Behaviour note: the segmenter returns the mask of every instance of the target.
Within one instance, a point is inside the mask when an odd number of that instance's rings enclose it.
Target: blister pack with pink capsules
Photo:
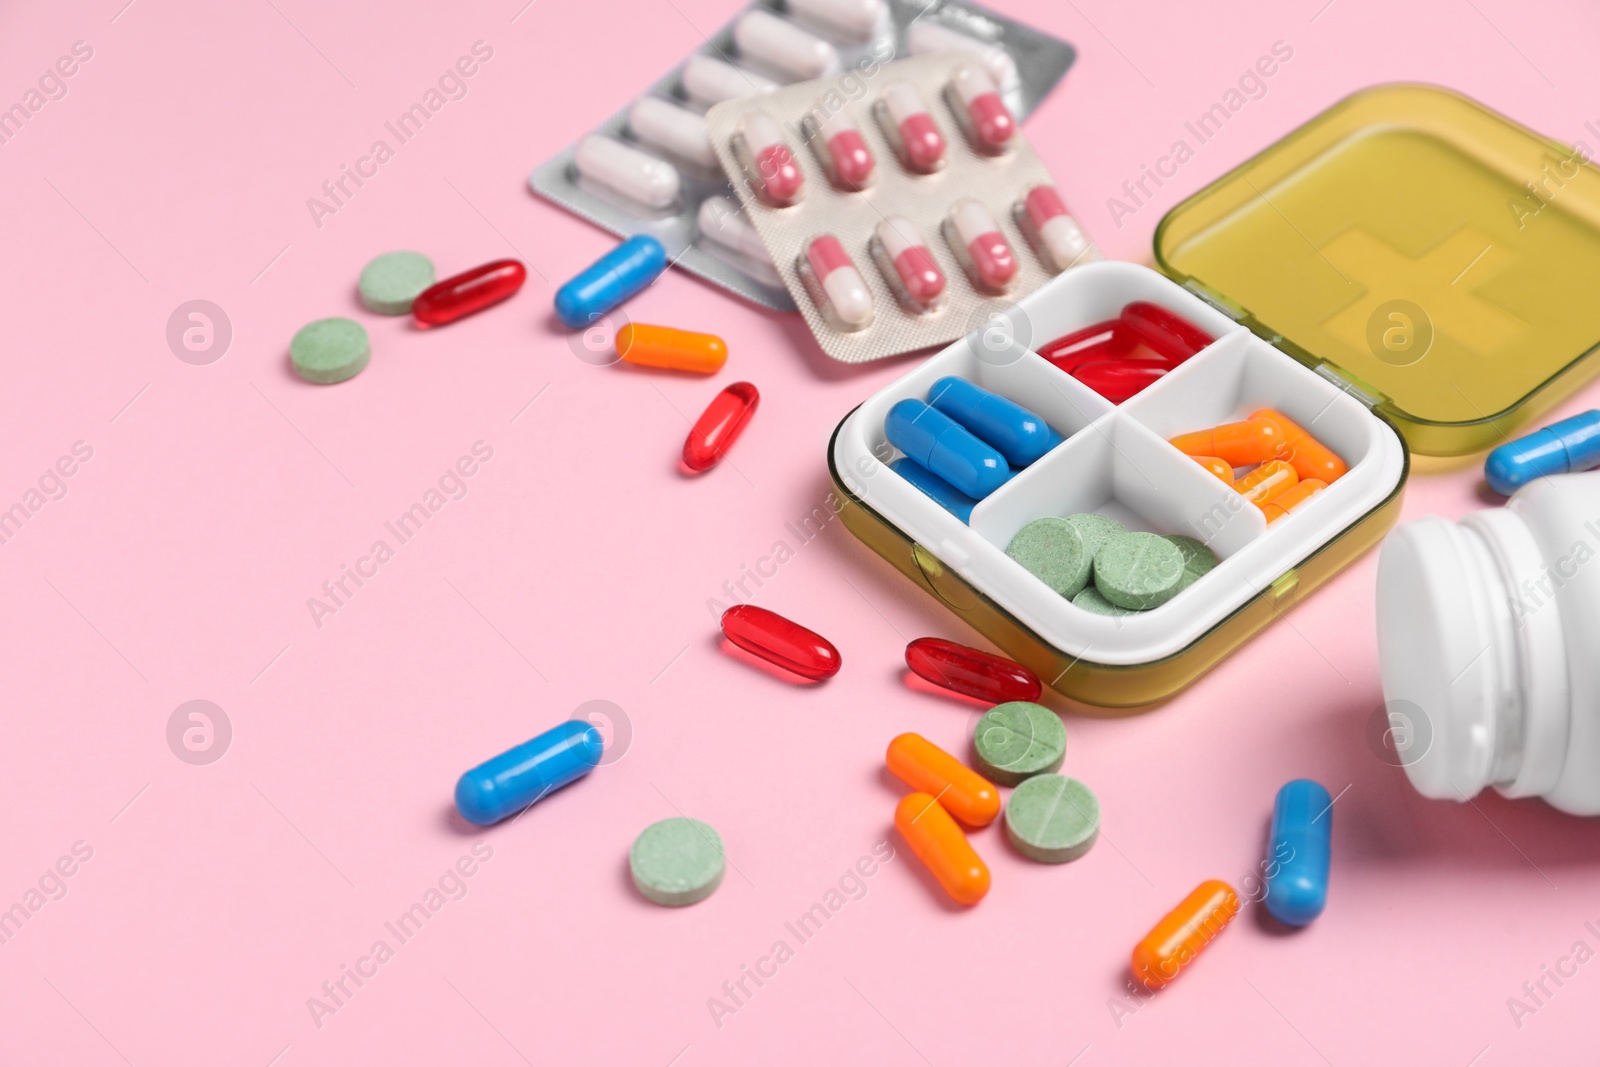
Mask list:
[[[707,134],[778,274],[827,355],[846,363],[863,362],[948,343],[967,334],[1058,273],[1100,256],[1067,209],[1047,170],[1027,142],[989,67],[971,54],[943,53],[894,62],[719,104],[707,113]]]

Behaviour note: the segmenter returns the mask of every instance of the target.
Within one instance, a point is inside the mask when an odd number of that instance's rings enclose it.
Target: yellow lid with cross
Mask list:
[[[1582,140],[1571,147],[1549,140],[1454,92],[1431,86],[1399,84],[1375,87],[1348,97],[1169,211],[1155,233],[1155,253],[1161,269],[1299,360],[1342,380],[1396,423],[1414,453],[1457,456],[1496,445],[1600,369],[1592,355],[1600,343],[1600,180]]]

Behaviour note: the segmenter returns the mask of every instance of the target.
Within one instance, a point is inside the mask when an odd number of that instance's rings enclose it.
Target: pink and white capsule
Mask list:
[[[944,292],[946,285],[945,277],[912,222],[908,218],[896,216],[883,220],[876,228],[876,235],[901,285],[914,303],[924,308],[934,303]]]
[[[804,175],[783,137],[781,129],[773,119],[764,113],[756,112],[742,117],[738,128],[764,196],[775,206],[786,206],[795,202],[803,189]]]
[[[1043,185],[1032,188],[1025,196],[1024,205],[1028,217],[1037,235],[1043,257],[1050,261],[1048,265],[1057,273],[1066,269],[1093,247],[1069,212],[1055,187]]]
[[[960,200],[952,209],[949,218],[961,245],[966,251],[978,280],[982,286],[992,291],[1003,291],[1017,275],[1018,262],[1009,244],[1001,233],[993,216],[983,204],[973,199]]]
[[[897,83],[886,88],[883,93],[882,104],[898,137],[903,162],[909,169],[921,173],[932,173],[944,165],[946,144],[941,132],[916,89],[908,83]]]
[[[871,294],[858,270],[838,239],[830,234],[812,239],[806,250],[806,260],[834,314],[846,327],[859,328],[871,321],[873,313],[873,302]]]
[[[951,84],[968,118],[968,124],[980,150],[991,152],[1003,151],[1016,133],[1015,120],[1003,101],[995,82],[983,66],[974,63],[961,66],[952,76]]]
[[[861,133],[847,110],[842,108],[830,114],[828,110],[828,103],[826,99],[818,102],[813,111],[816,135],[821,143],[821,152],[831,177],[837,185],[848,190],[859,190],[869,183],[873,175],[875,160]]]

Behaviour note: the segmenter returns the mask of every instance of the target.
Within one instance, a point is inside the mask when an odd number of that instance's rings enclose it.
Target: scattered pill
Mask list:
[[[654,237],[642,233],[624,241],[562,286],[555,295],[555,309],[562,323],[571,329],[582,329],[648,286],[667,268],[668,258],[664,246]]]
[[[1259,466],[1234,483],[1235,490],[1248,501],[1259,506],[1267,503],[1293,486],[1300,480],[1294,466],[1283,460],[1271,460]]]
[[[996,82],[1003,87],[1015,86],[1019,79],[1016,63],[1004,48],[983,41],[951,28],[933,19],[919,17],[911,22],[907,32],[908,50],[912,56],[934,52],[966,52],[980,59]]]
[[[462,817],[475,825],[488,826],[518,812],[552,792],[588,774],[599,763],[604,745],[601,733],[592,725],[580,719],[563,723],[491,759],[463,774],[456,785],[455,803]]]
[[[1235,484],[1234,469],[1230,464],[1218,457],[1206,456],[1193,456],[1192,458],[1203,468],[1227,485],[1231,487]]]
[[[693,55],[686,61],[682,73],[682,80],[685,93],[695,103],[707,108],[727,100],[771,92],[778,88],[776,83],[765,77],[706,55]]]
[[[718,165],[716,156],[707,134],[705,116],[658,97],[644,96],[636,100],[629,113],[629,127],[640,141],[704,168],[716,169]]]
[[[1285,784],[1276,794],[1265,873],[1266,892],[1264,902],[1269,912],[1282,923],[1297,927],[1305,926],[1318,917],[1326,906],[1331,853],[1332,798],[1326,789],[1314,780],[1296,779]]]
[[[904,797],[897,806],[894,820],[897,829],[913,852],[950,896],[959,903],[971,906],[981,900],[990,887],[990,872],[972,847],[958,824],[929,794],[918,792]]]
[[[702,472],[716,465],[742,433],[758,407],[760,397],[757,388],[749,382],[736,382],[723,389],[711,402],[693,425],[685,441],[682,452],[683,463],[691,472]]]
[[[1065,728],[1060,718],[1048,708],[1033,702],[1013,701],[998,705],[984,714],[976,725],[974,739],[977,770],[988,779],[1001,785],[1014,787],[1034,775],[1052,773],[1060,768],[1064,760],[1067,741]]]
[[[1089,851],[1097,839],[1100,819],[1099,805],[1095,794],[1079,780],[1054,774],[1041,774],[1027,779],[1017,786],[1005,805],[1005,827],[1008,839],[1026,857],[1042,863],[1063,863],[1078,859]]]
[[[614,138],[598,134],[587,134],[578,144],[574,153],[574,165],[580,175],[631,201],[650,208],[663,209],[677,202],[681,185],[679,173],[671,164]]]
[[[946,144],[942,133],[914,86],[907,83],[896,83],[885,88],[874,106],[874,112],[885,135],[903,166],[916,173],[931,174],[945,165]]]
[[[1070,600],[1086,586],[1090,578],[1093,558],[1078,528],[1063,518],[1048,516],[1031,521],[1021,528],[1006,547],[1006,554],[1056,592]]]
[[[1096,554],[1094,561],[1094,582],[1101,595],[1118,606],[1139,610],[1154,609],[1169,600],[1183,588],[1184,558],[1177,546],[1164,537],[1153,533],[1137,532],[1124,534],[1108,541]]]
[[[1088,585],[1071,600],[1074,606],[1092,613],[1107,616],[1121,616],[1139,614],[1136,610],[1121,607],[1108,601],[1093,585]]]
[[[1167,374],[1171,369],[1158,361],[1137,359],[1084,362],[1072,368],[1070,372],[1076,379],[1112,403],[1121,404]]]
[[[427,257],[412,251],[401,250],[383,254],[370,261],[360,273],[358,284],[359,295],[364,306],[375,313],[387,315],[403,315],[410,312],[416,298],[436,282],[434,265]]]
[[[840,70],[840,58],[834,46],[794,24],[763,9],[755,9],[747,12],[734,25],[733,36],[741,57],[752,60],[795,81],[806,81],[828,76]]]
[[[697,215],[697,225],[699,234],[728,250],[758,263],[772,265],[771,257],[759,235],[737,203],[725,197],[713,196],[702,202]]]
[[[1001,802],[996,786],[926,739],[914,733],[904,733],[893,739],[887,749],[886,760],[889,771],[914,790],[933,795],[941,806],[960,822],[973,829],[987,826],[1000,814]]]
[[[993,79],[984,66],[974,63],[961,66],[952,75],[950,89],[957,113],[965,117],[965,124],[977,150],[989,154],[1003,152],[1009,145],[1016,132],[1016,122],[1005,104]]]
[[[1037,702],[1043,690],[1039,679],[1031,670],[1010,660],[947,640],[929,637],[914,640],[907,645],[905,655],[907,665],[916,675],[939,687],[992,704],[998,704],[1016,701]]]
[[[871,37],[882,23],[887,10],[884,0],[786,0],[786,8],[795,15],[829,27],[853,40],[860,41]]]
[[[1023,228],[1035,246],[1035,251],[1053,273],[1063,272],[1092,250],[1093,246],[1069,212],[1057,189],[1051,185],[1041,185],[1031,189],[1024,198],[1019,218],[1026,218],[1028,226]]]
[[[1180,451],[1191,456],[1216,456],[1236,468],[1256,465],[1278,457],[1287,447],[1283,426],[1273,420],[1253,417],[1243,421],[1178,435],[1169,442]]]
[[[893,216],[880,221],[875,229],[873,253],[886,280],[905,304],[919,311],[929,310],[938,304],[946,290],[946,279],[912,221],[902,216]]]
[[[779,124],[764,112],[753,112],[741,117],[738,127],[739,143],[752,189],[770,206],[783,207],[796,203],[804,189],[804,175],[785,140]]]
[[[1110,539],[1127,532],[1121,522],[1109,516],[1094,512],[1069,515],[1064,520],[1078,530],[1091,557]]]
[[[1558,422],[1497,447],[1489,453],[1485,465],[1486,480],[1493,492],[1509,497],[1518,489],[1536,479],[1547,475],[1586,471],[1600,465],[1600,411],[1591,410]]]
[[[721,370],[727,359],[727,347],[722,339],[714,335],[630,322],[617,331],[615,342],[617,353],[622,360],[638,365],[708,374]]]
[[[1004,397],[956,376],[947,376],[934,382],[929,392],[929,404],[950,417],[979,438],[995,447],[1013,467],[1024,467],[1036,461],[1065,440],[1042,417]]]
[[[1180,581],[1180,591],[1186,588],[1218,565],[1218,558],[1212,550],[1196,539],[1181,535],[1169,535],[1165,538],[1178,548],[1183,560],[1183,575]]]
[[[1213,343],[1214,337],[1169,310],[1150,302],[1138,301],[1125,305],[1119,318],[1119,325],[1155,353],[1174,364],[1181,363]]]
[[[840,241],[832,235],[822,235],[809,242],[801,261],[803,282],[815,303],[845,329],[853,330],[863,328],[872,322],[875,310],[872,295],[859,271]]]
[[[1268,420],[1280,428],[1287,448],[1281,458],[1288,460],[1294,467],[1301,479],[1315,479],[1331,484],[1348,471],[1343,460],[1300,426],[1278,411],[1270,409],[1262,409],[1252,413],[1251,418]]]
[[[1131,963],[1133,975],[1150,989],[1157,989],[1171,982],[1232,920],[1239,908],[1239,897],[1229,885],[1219,880],[1211,880],[1203,883],[1160,921],[1133,950]]]
[[[370,346],[367,333],[361,325],[347,318],[334,317],[314,321],[302,327],[291,340],[290,355],[293,368],[302,379],[317,384],[331,384],[348,380],[361,372],[370,360]]]
[[[976,437],[942,413],[919,400],[909,398],[893,404],[886,418],[885,432],[889,442],[902,452],[967,495],[980,500],[1003,484],[1012,473],[1004,457],[994,448]]]
[[[629,851],[629,865],[635,887],[647,899],[656,904],[672,907],[691,905],[709,897],[721,883],[726,865],[724,849],[720,837],[712,827],[701,821],[685,817],[674,817],[655,822],[640,833]]]
[[[991,293],[1003,293],[1010,285],[1018,272],[1018,261],[993,216],[981,202],[968,198],[957,202],[950,212],[944,224],[946,238],[970,275],[975,286]]]
[[[1295,508],[1328,487],[1326,483],[1318,479],[1303,479],[1293,487],[1260,507],[1269,525],[1282,518]]]
[[[872,153],[847,108],[843,106],[834,107],[829,96],[824,96],[812,109],[805,120],[808,136],[831,182],[837,187],[850,191],[858,191],[870,184],[874,175],[875,161]]]
[[[842,662],[837,648],[820,635],[774,612],[745,603],[729,608],[721,617],[721,627],[725,636],[738,647],[790,672],[813,681],[827,680],[837,674]]]
[[[509,298],[521,288],[526,278],[526,270],[522,262],[503,258],[439,281],[417,296],[412,307],[412,314],[417,323],[429,326],[440,326],[468,316]]]
[[[908,457],[902,456],[889,464],[890,468],[946,510],[965,523],[970,523],[972,511],[977,501],[958,490],[943,479]]]

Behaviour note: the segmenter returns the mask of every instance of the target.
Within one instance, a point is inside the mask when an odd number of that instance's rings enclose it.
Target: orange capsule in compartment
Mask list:
[[[895,738],[888,747],[886,759],[889,770],[914,790],[933,795],[941,806],[962,823],[975,828],[989,825],[1000,813],[1001,803],[997,787],[947,752],[915,733],[905,733]]]
[[[1290,463],[1282,460],[1273,460],[1261,465],[1237,481],[1234,487],[1239,494],[1252,503],[1261,506],[1294,486],[1300,480],[1296,470]]]
[[[1348,471],[1343,460],[1295,422],[1273,409],[1262,409],[1252,413],[1251,420],[1264,419],[1277,425],[1282,432],[1287,448],[1282,457],[1294,465],[1301,480],[1316,479],[1330,484]]]
[[[1285,516],[1296,507],[1327,487],[1326,483],[1318,479],[1307,479],[1299,482],[1291,488],[1263,504],[1259,505],[1269,525]]]
[[[913,852],[950,896],[959,903],[970,906],[982,899],[990,887],[990,872],[967,841],[964,833],[951,816],[928,793],[918,792],[905,796],[896,808],[895,826]]]
[[[1226,424],[1210,429],[1181,434],[1171,439],[1170,443],[1189,456],[1215,456],[1235,467],[1252,466],[1276,458],[1286,446],[1283,427],[1270,419],[1252,417],[1244,421]]]
[[[1131,961],[1133,975],[1152,990],[1166,985],[1206,947],[1237,914],[1240,902],[1237,894],[1228,884],[1219,880],[1209,880],[1200,885],[1158,923],[1133,950]]]
[[[1232,466],[1220,457],[1210,456],[1191,456],[1198,464],[1227,485],[1234,486],[1235,484]]]

